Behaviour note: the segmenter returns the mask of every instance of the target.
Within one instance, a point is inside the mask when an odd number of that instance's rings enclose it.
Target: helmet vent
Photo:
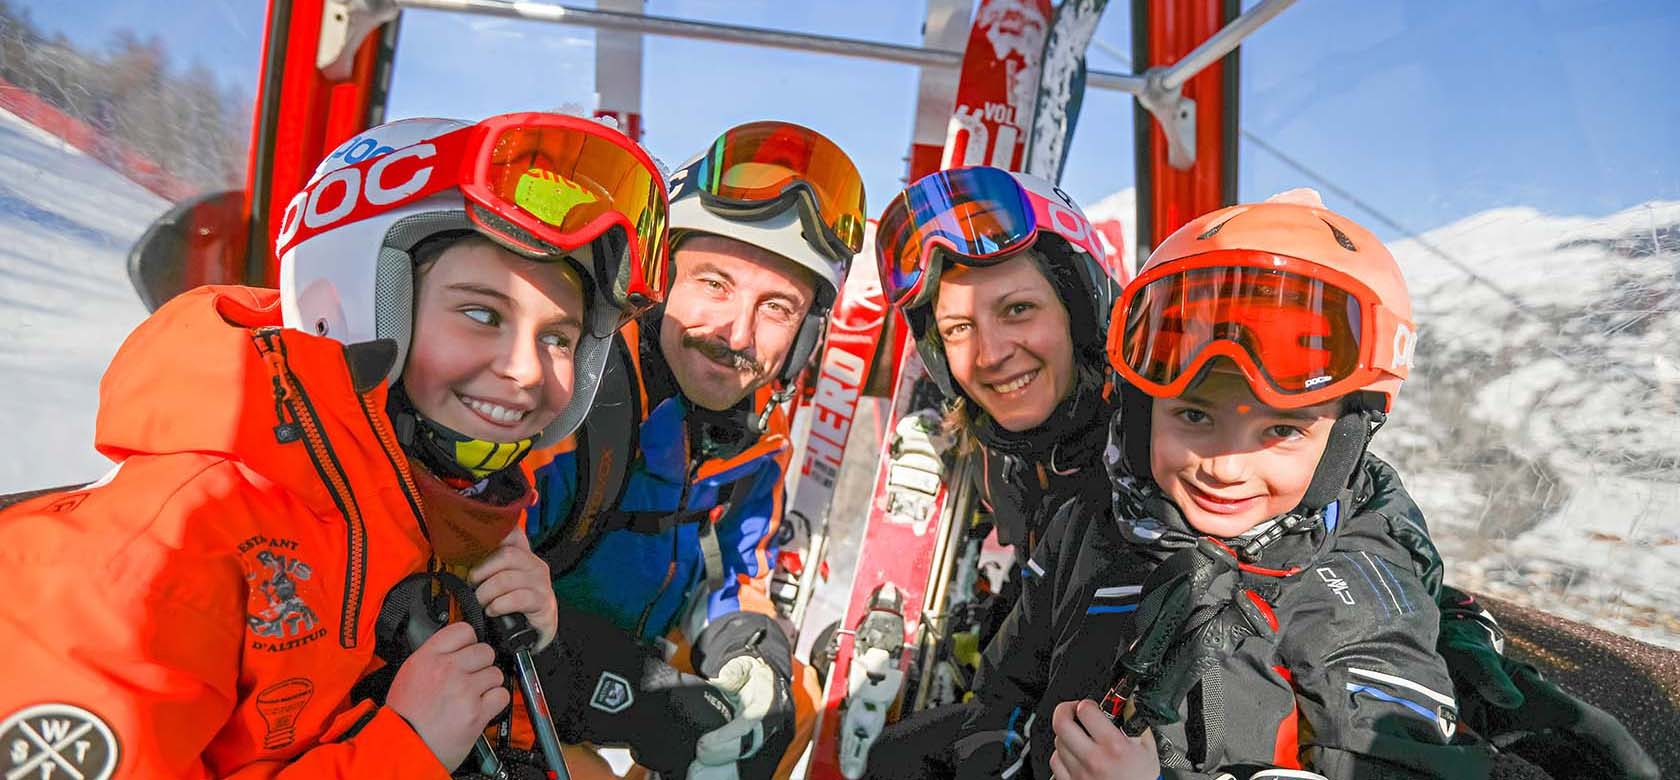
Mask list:
[[[1221,229],[1237,215],[1233,215],[1213,226],[1198,236],[1196,240],[1204,240],[1210,238],[1219,233]]]
[[[1321,218],[1321,219],[1332,232],[1335,239],[1340,246],[1350,251],[1359,251],[1354,243],[1340,230],[1336,226]]]

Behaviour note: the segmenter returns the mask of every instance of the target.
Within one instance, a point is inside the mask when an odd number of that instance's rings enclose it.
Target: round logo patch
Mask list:
[[[98,716],[77,706],[58,703],[46,703],[32,706],[11,714],[0,725],[0,778],[82,778],[86,780],[108,780],[114,772],[119,756],[118,742],[110,729]]]

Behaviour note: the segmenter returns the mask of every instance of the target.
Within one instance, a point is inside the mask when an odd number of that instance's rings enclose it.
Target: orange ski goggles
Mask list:
[[[470,128],[460,189],[470,204],[469,217],[480,228],[514,244],[547,253],[587,243],[617,228],[628,248],[618,258],[596,255],[594,279],[623,311],[634,314],[664,300],[667,282],[666,231],[668,204],[665,182],[657,166],[641,147],[617,131],[588,119],[566,115],[532,112],[494,116]]]
[[[745,219],[770,216],[781,211],[790,198],[800,201],[807,235],[814,247],[838,262],[847,262],[861,249],[866,216],[866,202],[862,178],[852,159],[831,140],[812,129],[788,122],[762,121],[736,126],[714,140],[705,153],[693,160],[673,181],[677,188],[692,186],[699,188],[703,204],[720,215]]]
[[[1268,253],[1232,250],[1205,254],[1152,268],[1128,285],[1117,302],[1107,348],[1112,366],[1129,382],[1152,397],[1168,398],[1182,396],[1213,358],[1226,357],[1238,367],[1258,400],[1275,408],[1298,408],[1320,404],[1375,385],[1398,384],[1409,373],[1416,336],[1414,324],[1381,305],[1370,289],[1347,274],[1310,262]]]

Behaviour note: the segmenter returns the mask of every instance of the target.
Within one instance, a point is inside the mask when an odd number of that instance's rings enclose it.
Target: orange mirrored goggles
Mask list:
[[[1376,296],[1358,280],[1320,265],[1266,253],[1233,250],[1216,252],[1157,267],[1129,284],[1117,303],[1107,349],[1112,365],[1125,379],[1149,395],[1164,398],[1181,396],[1215,357],[1226,357],[1244,374],[1258,401],[1277,408],[1299,408],[1324,403],[1385,380],[1403,380],[1408,374],[1416,332],[1412,324],[1376,302]]]
[[[703,155],[696,158],[676,178],[679,198],[683,187],[698,187],[704,205],[720,215],[749,219],[781,212],[790,197],[800,199],[808,237],[821,236],[822,242],[813,241],[813,247],[843,263],[861,250],[866,216],[866,200],[861,176],[853,160],[832,141],[814,130],[788,122],[762,121],[736,126],[714,140]]]
[[[663,301],[668,284],[666,234],[669,203],[665,183],[657,166],[640,146],[615,130],[588,119],[566,115],[532,112],[494,116],[467,129],[460,189],[471,206],[467,212],[476,226],[518,247],[545,254],[563,254],[563,250],[605,238],[608,251],[595,253],[593,279],[626,314],[635,314]]]

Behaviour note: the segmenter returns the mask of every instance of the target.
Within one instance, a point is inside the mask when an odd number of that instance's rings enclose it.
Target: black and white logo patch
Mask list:
[[[50,780],[54,778],[78,778],[82,780],[109,780],[120,757],[118,743],[110,728],[97,716],[82,708],[67,704],[47,703],[32,706],[11,714],[0,725],[0,777],[15,779]]]
[[[605,712],[616,714],[623,711],[633,704],[634,698],[630,684],[624,678],[610,672],[602,672],[589,705]]]

